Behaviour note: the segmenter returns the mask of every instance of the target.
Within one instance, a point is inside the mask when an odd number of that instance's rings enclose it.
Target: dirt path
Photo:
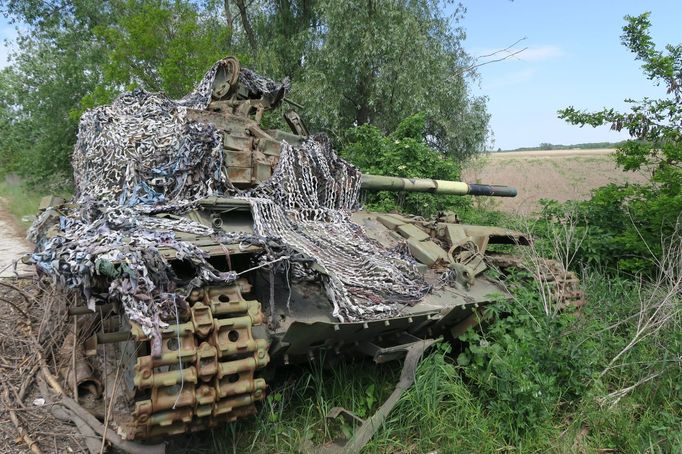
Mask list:
[[[0,276],[8,276],[13,275],[13,269],[12,265],[13,261],[25,254],[33,250],[33,246],[24,237],[19,230],[21,230],[10,216],[5,210],[2,200],[0,198]],[[29,271],[26,266],[19,264],[17,270],[20,274]]]

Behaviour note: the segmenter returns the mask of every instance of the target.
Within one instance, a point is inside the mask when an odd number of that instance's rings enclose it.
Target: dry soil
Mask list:
[[[470,165],[463,173],[464,181],[509,185],[517,188],[519,194],[514,198],[477,199],[477,203],[482,206],[499,209],[508,213],[529,214],[540,209],[539,200],[544,198],[562,201],[587,199],[593,190],[610,183],[623,183],[627,182],[640,183],[645,182],[649,176],[644,172],[624,172],[616,166],[612,155],[615,150],[609,149],[597,149],[593,150],[547,150],[499,153],[488,154]]]

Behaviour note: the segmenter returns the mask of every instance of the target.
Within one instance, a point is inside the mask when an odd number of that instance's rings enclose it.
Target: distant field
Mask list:
[[[645,173],[624,172],[616,167],[612,157],[613,149],[590,149],[586,150],[550,150],[492,153],[472,164],[464,173],[464,181],[509,185],[518,188],[518,196],[514,198],[497,198],[493,200],[479,201],[487,206],[511,213],[527,214],[538,210],[539,206],[538,201],[543,198],[553,199],[561,201],[587,199],[593,189],[610,183],[643,182],[648,178]]]

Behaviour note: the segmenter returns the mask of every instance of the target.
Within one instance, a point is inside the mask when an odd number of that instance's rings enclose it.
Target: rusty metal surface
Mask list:
[[[191,316],[186,322],[169,326],[163,330],[161,354],[155,357],[149,354],[138,354],[134,370],[134,380],[136,399],[131,421],[125,422],[122,428],[127,439],[145,439],[200,430],[251,415],[256,412],[255,403],[265,397],[266,381],[254,375],[269,363],[268,339],[255,336],[253,328],[263,325],[264,317],[259,301],[243,301],[238,285],[223,287],[213,287],[193,291],[189,298]],[[140,352],[150,352],[149,340],[134,323],[131,330]]]
[[[550,295],[558,305],[559,309],[563,309],[569,307],[577,308],[585,304],[585,297],[584,293],[580,288],[580,283],[579,279],[574,272],[568,271],[559,261],[542,258],[535,260],[530,266],[522,257],[506,254],[492,254],[486,257],[488,262],[504,271],[505,270],[514,268],[529,271],[535,280],[548,288]]]

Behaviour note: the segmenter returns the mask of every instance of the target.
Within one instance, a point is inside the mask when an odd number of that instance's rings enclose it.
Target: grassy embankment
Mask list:
[[[1,205],[13,219],[16,225],[25,230],[29,227],[32,221],[32,217],[37,213],[41,198],[49,194],[27,187],[19,178],[10,176],[0,182],[0,201]],[[69,198],[71,196],[66,193],[61,193],[60,196]]]

